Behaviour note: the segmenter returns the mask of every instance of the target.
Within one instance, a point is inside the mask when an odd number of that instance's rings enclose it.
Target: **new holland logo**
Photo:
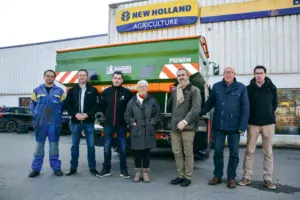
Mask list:
[[[121,16],[121,20],[124,21],[128,21],[130,18],[130,12],[128,11],[124,11]]]
[[[116,21],[117,31],[121,33],[123,32],[142,31],[156,29],[169,28],[179,26],[183,26],[195,24],[197,22],[199,15],[198,2],[195,0],[174,0],[170,2],[166,2],[155,4],[151,4],[142,6],[127,8],[123,10],[119,10],[116,15]]]

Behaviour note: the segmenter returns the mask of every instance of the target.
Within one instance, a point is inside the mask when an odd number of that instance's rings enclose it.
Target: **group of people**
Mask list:
[[[123,74],[117,70],[112,76],[112,86],[104,90],[101,97],[95,87],[88,83],[88,72],[82,68],[78,73],[78,84],[71,88],[66,96],[63,90],[54,84],[56,73],[52,70],[47,70],[44,74],[45,83],[33,90],[30,107],[33,112],[33,117],[36,141],[36,148],[32,165],[32,170],[28,177],[35,177],[39,175],[43,164],[45,142],[48,135],[50,149],[49,154],[50,165],[56,176],[63,176],[58,146],[61,126],[61,113],[65,109],[71,117],[72,124],[71,128],[72,140],[70,170],[65,174],[69,176],[77,173],[81,132],[85,132],[87,147],[88,166],[92,175],[99,177],[111,176],[111,150],[114,132],[116,133],[119,146],[120,170],[120,176],[126,179],[130,179],[126,160],[127,138],[127,132],[130,131],[130,146],[134,153],[135,173],[132,179],[136,182],[142,181],[150,183],[150,150],[156,148],[156,130],[161,122],[161,112],[160,107],[156,99],[148,93],[148,81],[142,80],[137,83],[138,92],[134,95],[126,88],[122,86],[123,80]],[[207,101],[201,110],[202,101],[199,89],[190,83],[188,71],[183,68],[177,70],[177,84],[167,105],[172,114],[171,125],[171,142],[178,174],[176,178],[169,182],[173,185],[190,186],[192,178],[194,165],[193,144],[198,125],[198,118],[207,113],[214,107],[212,127],[214,131],[214,164],[215,168],[213,179],[209,181],[209,185],[216,185],[222,182],[224,163],[223,151],[225,147],[226,135],[230,153],[227,171],[227,187],[236,188],[236,170],[239,163],[239,148],[240,135],[247,130],[247,146],[243,164],[244,172],[243,179],[237,183],[242,186],[251,184],[253,157],[258,137],[262,134],[262,147],[264,154],[263,178],[266,186],[270,189],[275,189],[276,185],[272,183],[273,162],[272,147],[272,137],[275,132],[275,111],[277,107],[277,93],[276,88],[272,82],[266,75],[266,67],[257,65],[254,70],[254,77],[247,87],[235,79],[236,73],[234,67],[226,67],[224,71],[223,80],[214,84]],[[100,174],[96,169],[96,165],[94,141],[94,130],[95,114],[98,110],[104,114],[104,162]]]

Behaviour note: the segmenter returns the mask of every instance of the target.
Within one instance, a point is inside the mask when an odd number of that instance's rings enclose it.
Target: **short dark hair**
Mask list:
[[[85,72],[88,77],[88,71],[84,69],[81,69],[77,71],[79,72],[77,73],[81,72]]]
[[[265,74],[267,71],[267,70],[264,66],[260,65],[259,65],[254,68],[254,73],[255,75],[255,71],[258,69],[263,69]]]
[[[185,71],[187,76],[188,76],[188,70],[184,68],[179,68],[177,72],[177,73],[182,70],[184,70]]]
[[[54,78],[56,78],[56,74],[54,70],[49,69],[44,72],[44,76],[45,76],[47,72],[52,72],[54,74]]]
[[[113,78],[115,74],[117,75],[121,75],[122,79],[123,77],[123,73],[120,71],[115,71],[112,76]]]

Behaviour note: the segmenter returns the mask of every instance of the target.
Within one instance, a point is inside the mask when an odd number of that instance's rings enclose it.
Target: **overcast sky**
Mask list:
[[[0,47],[46,41],[60,39],[98,34],[103,34],[108,32],[108,5],[111,3],[123,2],[125,0],[0,0]]]

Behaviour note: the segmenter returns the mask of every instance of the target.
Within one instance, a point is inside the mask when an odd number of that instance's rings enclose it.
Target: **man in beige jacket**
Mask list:
[[[171,132],[172,130],[171,137],[172,149],[174,154],[178,173],[178,177],[170,182],[172,185],[176,185],[180,184],[184,187],[189,186],[191,183],[192,176],[194,164],[193,145],[194,137],[197,126],[198,118],[198,114],[201,108],[201,101],[200,90],[194,86],[189,82],[188,71],[183,68],[177,70],[177,76],[178,84],[176,88],[173,92],[171,97],[168,102],[168,107],[172,109]]]

